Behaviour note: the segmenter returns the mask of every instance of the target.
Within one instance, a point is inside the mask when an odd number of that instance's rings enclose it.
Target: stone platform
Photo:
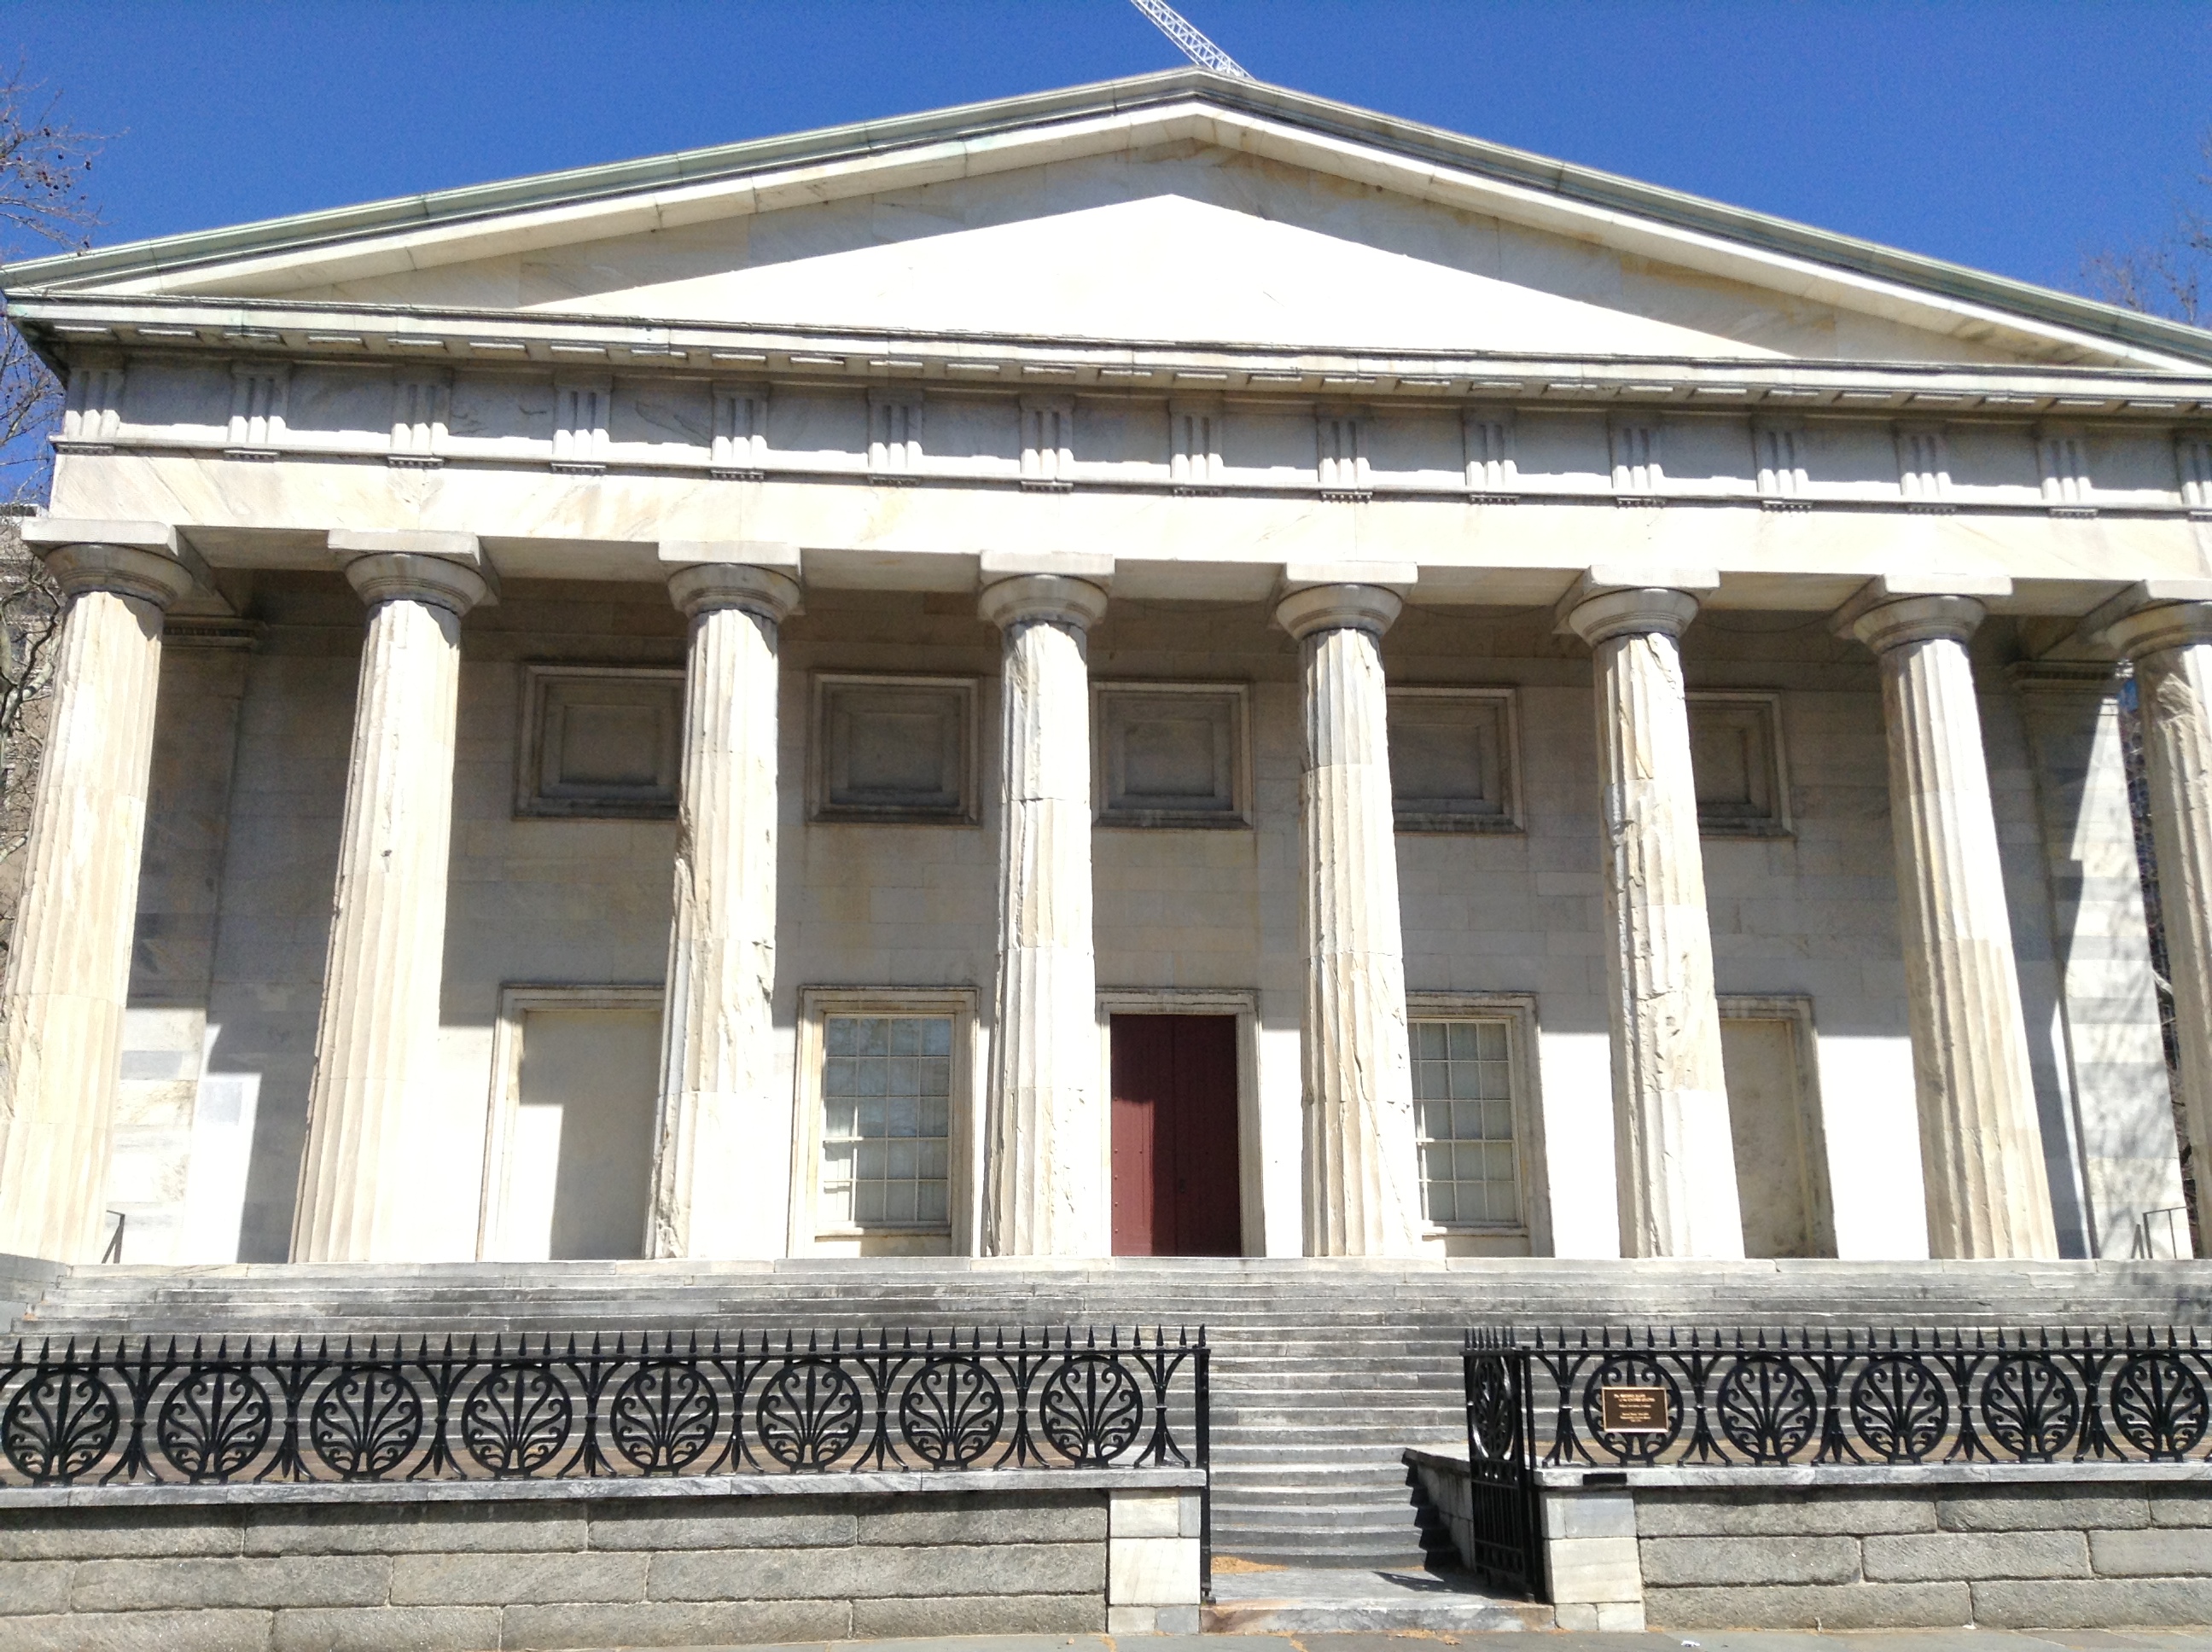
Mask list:
[[[0,1302],[24,1303],[10,1329],[24,1337],[498,1333],[1136,1324],[1205,1326],[1212,1349],[1213,1525],[1217,1554],[1273,1567],[1414,1570],[1450,1550],[1410,1490],[1403,1451],[1464,1446],[1458,1345],[1470,1324],[1954,1325],[2212,1323],[2212,1267],[2194,1262],[1878,1263],[1830,1260],[1706,1263],[1538,1259],[1407,1263],[1277,1259],[1132,1259],[1056,1265],[1022,1260],[874,1259],[709,1264],[641,1262],[64,1268],[0,1260]]]

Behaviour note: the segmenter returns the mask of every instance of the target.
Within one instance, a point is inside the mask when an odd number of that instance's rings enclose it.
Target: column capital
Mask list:
[[[802,587],[792,574],[753,563],[714,562],[695,563],[675,569],[667,579],[672,602],[690,618],[706,613],[734,608],[777,625],[801,607]]]
[[[1976,597],[1954,594],[1926,594],[1876,602],[1854,610],[1855,603],[1840,610],[1835,627],[1839,635],[1850,636],[1880,654],[1911,644],[1931,641],[1968,641],[1986,615],[1984,604]]]
[[[106,592],[143,600],[163,610],[194,589],[193,574],[174,556],[115,543],[75,543],[56,545],[44,553],[44,565],[67,596],[73,598],[92,592]]]
[[[1878,653],[1915,642],[1941,639],[1965,643],[1986,616],[1986,602],[2010,596],[2014,586],[2009,577],[2000,574],[1881,574],[1868,581],[1830,617],[1829,629],[1837,636],[1858,641]]]
[[[25,521],[19,531],[24,545],[39,556],[68,597],[90,591],[108,591],[145,600],[164,609],[193,588],[195,556],[181,545],[174,525],[151,521],[41,517]]]
[[[1592,648],[1619,636],[1657,634],[1678,640],[1700,610],[1698,598],[1692,591],[1671,585],[1601,590],[1588,594],[1571,593],[1569,602],[1561,605],[1558,629],[1571,631]]]
[[[1087,580],[1054,574],[1028,574],[999,580],[984,586],[978,601],[979,616],[1004,629],[1020,623],[1039,622],[1063,625],[1083,633],[1103,616],[1109,599],[1106,590]]]
[[[1297,641],[1325,630],[1357,629],[1378,637],[1388,630],[1402,611],[1403,599],[1395,591],[1379,584],[1346,582],[1301,586],[1283,594],[1274,605],[1274,622]]]
[[[328,549],[341,562],[349,582],[369,606],[392,600],[412,600],[463,614],[478,604],[490,605],[497,601],[497,580],[475,534],[453,531],[333,530],[327,536]]]
[[[345,564],[345,575],[366,604],[373,606],[392,600],[410,600],[447,610],[459,616],[492,598],[492,586],[483,574],[461,562],[440,556],[398,552],[357,555]]]
[[[1711,568],[1596,564],[1586,569],[1556,605],[1553,633],[1572,633],[1593,647],[1620,635],[1658,634],[1677,640],[1699,611],[1701,596],[1718,588],[1719,572]]]
[[[2212,641],[2212,580],[2155,580],[2135,583],[2085,617],[2076,634],[2087,642],[2112,648],[2128,659],[2191,644]]]

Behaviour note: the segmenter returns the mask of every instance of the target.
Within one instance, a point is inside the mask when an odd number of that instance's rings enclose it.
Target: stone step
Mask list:
[[[1312,1566],[1400,1564],[1422,1565],[1425,1552],[1410,1509],[1396,1530],[1382,1532],[1339,1532],[1316,1525],[1299,1531],[1242,1533],[1218,1521],[1216,1552],[1253,1561]]]
[[[1401,1497],[1401,1506],[1393,1507],[1374,1502],[1311,1502],[1297,1509],[1272,1505],[1245,1506],[1237,1511],[1233,1521],[1223,1521],[1218,1499],[1216,1511],[1217,1528],[1232,1530],[1240,1536],[1304,1534],[1324,1525],[1334,1534],[1388,1534],[1401,1543],[1406,1540],[1413,1506],[1409,1497]]]
[[[1411,1505],[1411,1491],[1402,1473],[1395,1478],[1378,1472],[1373,1474],[1343,1474],[1313,1481],[1282,1475],[1277,1480],[1240,1482],[1216,1479],[1214,1490],[1217,1508],[1258,1511],[1287,1504],[1316,1505],[1339,1501],[1372,1503],[1380,1498],[1396,1509]]]
[[[1297,1405],[1224,1403],[1220,1390],[1215,1389],[1212,1410],[1216,1428],[1224,1431],[1242,1428],[1268,1428],[1304,1424],[1318,1413],[1340,1414],[1354,1408],[1359,1416],[1379,1422],[1393,1423],[1403,1418],[1433,1418],[1439,1400],[1403,1399],[1394,1394],[1387,1402],[1382,1396],[1355,1389],[1342,1390],[1335,1404],[1319,1398]]]
[[[1310,1496],[1325,1496],[1334,1486],[1354,1484],[1368,1486],[1383,1485],[1402,1489],[1407,1484],[1401,1449],[1397,1458],[1377,1457],[1368,1462],[1324,1460],[1288,1461],[1280,1456],[1272,1459],[1255,1455],[1250,1461],[1241,1465],[1216,1457],[1213,1466],[1217,1487],[1231,1495],[1244,1486],[1278,1486],[1302,1490]]]
[[[1248,1485],[1304,1487],[1321,1496],[1334,1484],[1389,1485],[1401,1489],[1407,1484],[1402,1461],[1403,1446],[1387,1455],[1379,1449],[1371,1459],[1310,1455],[1297,1441],[1286,1440],[1281,1451],[1272,1455],[1255,1451],[1243,1462],[1215,1455],[1212,1464],[1217,1485],[1230,1491]],[[1452,1442],[1423,1442],[1423,1449],[1450,1449]]]
[[[1252,1446],[1238,1453],[1214,1452],[1212,1461],[1217,1471],[1243,1464],[1248,1467],[1268,1467],[1301,1478],[1310,1469],[1330,1467],[1349,1470],[1363,1468],[1386,1470],[1397,1464],[1398,1483],[1403,1483],[1402,1446],[1393,1443],[1366,1446],[1351,1443],[1317,1444],[1288,1435],[1275,1447]],[[1455,1440],[1439,1436],[1427,1442],[1408,1442],[1439,1449],[1463,1444],[1463,1438]]]
[[[1326,1567],[1341,1565],[1421,1567],[1427,1557],[1409,1522],[1402,1534],[1383,1535],[1313,1530],[1303,1534],[1255,1534],[1243,1536],[1227,1533],[1227,1540],[1236,1546],[1224,1551],[1244,1560],[1282,1565]]]
[[[1350,1478],[1331,1481],[1325,1489],[1285,1484],[1275,1485],[1231,1485],[1217,1480],[1213,1492],[1217,1525],[1233,1524],[1245,1528],[1265,1515],[1276,1510],[1296,1510],[1304,1515],[1313,1508],[1318,1492],[1340,1500],[1352,1497],[1372,1500],[1386,1498],[1394,1489],[1385,1479]],[[1402,1509],[1396,1509],[1393,1518],[1401,1525],[1405,1517]],[[1402,1495],[1407,1490],[1401,1481],[1394,1490]]]
[[[1438,1419],[1410,1419],[1403,1424],[1376,1424],[1338,1419],[1338,1413],[1322,1413],[1316,1419],[1228,1437],[1217,1442],[1223,1450],[1244,1444],[1265,1449],[1278,1437],[1286,1444],[1294,1439],[1318,1449],[1370,1445],[1384,1449],[1438,1440],[1465,1440],[1464,1428],[1455,1430]]]

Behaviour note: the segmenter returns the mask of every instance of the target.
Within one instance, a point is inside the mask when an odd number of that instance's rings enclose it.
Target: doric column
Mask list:
[[[1274,618],[1300,644],[1304,752],[1300,799],[1303,936],[1306,965],[1302,1039],[1305,1251],[1313,1255],[1407,1255],[1419,1248],[1422,1217],[1414,1123],[1384,682],[1378,641],[1401,610],[1401,597],[1384,586],[1350,582],[1300,585],[1294,569]]]
[[[1930,1254],[1937,1258],[2049,1258],[2057,1254],[2055,1226],[2035,1108],[2028,1049],[1975,687],[1965,645],[1985,613],[1982,603],[1968,594],[1912,592],[1877,581],[1838,613],[1836,626],[1879,654],[1888,750],[1889,786]]]
[[[787,1250],[793,1105],[789,1084],[777,1083],[772,1017],[777,895],[779,627],[800,599],[795,553],[782,570],[755,564],[704,562],[681,568],[670,577],[671,598],[690,618],[683,761],[648,1251],[654,1257],[737,1260],[780,1257]]]
[[[2092,619],[2091,625],[2131,661],[2136,675],[2162,916],[2179,1048],[2180,1082],[2191,1145],[2198,1231],[2212,1235],[2212,587],[2201,581],[2160,581],[2136,586]]]
[[[177,557],[174,531],[161,525],[43,520],[26,524],[25,542],[40,550],[66,597],[54,671],[51,720],[35,792],[20,903],[0,1000],[0,1252],[75,1262],[93,1261],[102,1250],[106,1179],[149,784],[164,610],[193,585]]]
[[[1703,573],[1670,586],[1627,586],[1589,575],[1561,606],[1561,621],[1593,648],[1604,833],[1607,975],[1611,1027],[1620,1246],[1624,1256],[1741,1258],[1742,1242],[1679,640],[1717,577]]]
[[[331,533],[329,543],[369,610],[358,682],[332,915],[291,1248],[296,1261],[418,1260],[422,1217],[411,1196],[435,1133],[434,1084],[447,906],[461,616],[491,591],[473,535],[424,532]]]
[[[979,612],[1002,629],[999,942],[987,1109],[982,1252],[994,1255],[1105,1256],[1111,1246],[1106,1102],[1101,1092],[1092,920],[1091,757],[1085,634],[1106,610],[1103,584],[1066,574],[1017,574],[985,585]]]

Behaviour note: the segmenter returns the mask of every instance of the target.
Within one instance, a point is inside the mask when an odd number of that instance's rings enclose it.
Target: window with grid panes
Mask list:
[[[948,1180],[952,1019],[944,1016],[832,1016],[823,1022],[822,1217],[830,1226],[944,1227],[949,1220]]]
[[[1510,1023],[1502,1019],[1424,1019],[1410,1023],[1418,1133],[1426,1217],[1437,1224],[1515,1224],[1521,1219],[1514,1129]]]

